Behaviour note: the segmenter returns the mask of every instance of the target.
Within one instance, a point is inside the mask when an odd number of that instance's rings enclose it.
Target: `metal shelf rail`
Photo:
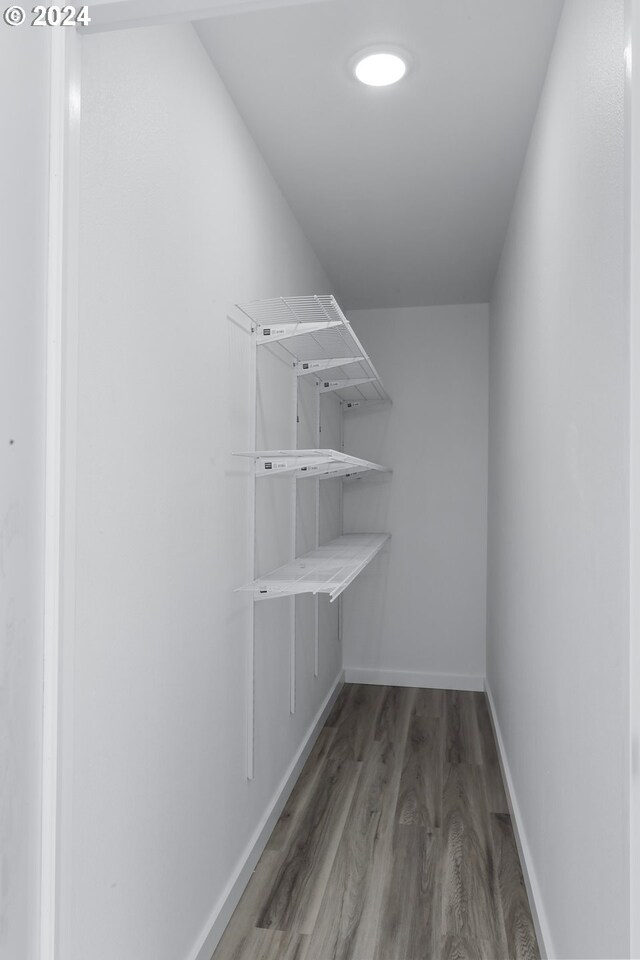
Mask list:
[[[348,534],[340,537],[299,557],[266,575],[236,589],[236,592],[252,592],[255,599],[266,599],[308,593],[315,595],[322,593],[328,594],[332,603],[379,552],[390,538],[390,534]]]

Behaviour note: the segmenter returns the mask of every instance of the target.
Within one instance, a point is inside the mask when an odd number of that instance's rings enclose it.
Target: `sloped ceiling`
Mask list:
[[[563,0],[330,0],[323,2],[203,20],[195,26],[205,46],[347,309],[488,301],[495,274]],[[356,51],[383,41],[408,49],[413,62],[406,78],[391,88],[368,88],[354,80],[347,65]]]

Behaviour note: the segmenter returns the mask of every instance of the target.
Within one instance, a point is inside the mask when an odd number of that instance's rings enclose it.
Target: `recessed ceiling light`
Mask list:
[[[380,48],[360,52],[352,61],[353,72],[357,79],[366,85],[379,87],[394,84],[404,77],[408,68],[408,55],[402,51]]]

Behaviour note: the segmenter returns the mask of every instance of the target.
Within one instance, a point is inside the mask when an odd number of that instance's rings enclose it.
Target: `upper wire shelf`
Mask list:
[[[313,296],[277,298],[244,303],[236,305],[250,320],[256,332],[258,345],[276,342],[290,355],[298,375],[314,374],[318,378],[321,392],[335,392],[347,408],[371,401],[390,402],[390,398],[373,364],[332,294]]]

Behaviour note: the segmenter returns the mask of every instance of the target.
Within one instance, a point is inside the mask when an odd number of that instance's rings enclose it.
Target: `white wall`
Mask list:
[[[392,542],[344,595],[344,652],[347,675],[366,680],[482,689],[485,670],[488,356],[488,309],[486,305],[456,306],[351,312],[349,316],[394,402],[390,408],[358,408],[345,416],[345,451],[393,467],[390,482],[344,485],[344,532],[392,532]]]
[[[629,192],[628,217],[630,256],[627,263],[630,317],[630,370],[631,374],[630,433],[631,462],[630,467],[630,552],[631,556],[630,583],[631,590],[630,605],[630,739],[629,747],[630,783],[630,851],[631,957],[640,956],[640,911],[635,907],[640,901],[640,70],[631,71],[631,58],[627,55],[631,50],[640,51],[640,2],[636,0],[625,0],[626,20],[626,165],[627,187]]]
[[[488,677],[504,742],[550,956],[557,958],[621,958],[629,955],[628,818],[628,496],[628,328],[624,292],[623,0],[566,0],[494,290],[491,308],[489,515]]]
[[[43,603],[44,410],[45,334],[47,266],[47,198],[49,128],[49,40],[44,31],[9,28],[0,24],[0,112],[3,146],[0,155],[0,200],[3,228],[0,232],[0,286],[2,290],[2,318],[0,326],[0,614],[0,959],[34,960],[37,951],[39,922]]]
[[[232,589],[251,578],[246,467],[230,453],[249,447],[249,337],[230,304],[259,297],[329,291],[327,280],[190,26],[174,26],[92,36],[83,41],[83,99],[78,474],[78,559],[73,780],[73,873],[66,903],[63,956],[72,960],[186,960],[192,958],[247,844],[342,665],[336,636],[321,652],[319,679],[309,670],[311,637],[298,638],[298,710],[289,714],[290,600],[269,601],[257,609],[256,772],[253,783],[245,778],[245,647],[251,601]],[[295,441],[292,370],[261,349],[259,439],[288,446]],[[260,519],[259,567],[286,556],[292,540],[290,501],[263,487],[258,507],[273,504],[274,516]]]

